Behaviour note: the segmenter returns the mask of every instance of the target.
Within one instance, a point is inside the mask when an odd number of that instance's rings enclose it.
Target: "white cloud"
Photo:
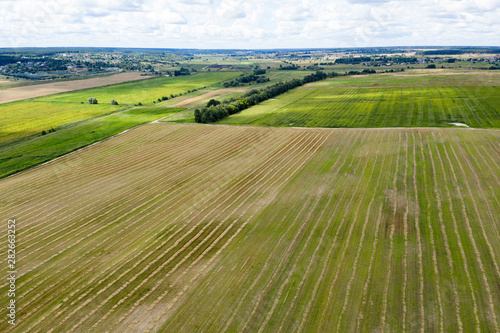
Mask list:
[[[418,0],[412,1],[390,0],[340,0],[336,1],[316,0],[255,0],[251,1],[235,0],[181,0],[175,1],[149,0],[48,0],[43,2],[34,0],[20,0],[12,1],[0,0],[0,45],[5,47],[14,46],[95,46],[212,48],[216,47],[241,48],[385,46],[396,45],[500,45],[500,0]]]
[[[244,9],[244,4],[242,1],[234,0],[222,0],[219,6],[216,11],[216,18],[233,19],[240,19],[246,17],[246,13]]]

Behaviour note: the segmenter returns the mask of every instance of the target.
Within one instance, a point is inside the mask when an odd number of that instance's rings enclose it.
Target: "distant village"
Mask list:
[[[77,76],[129,71],[140,71],[148,75],[176,76],[187,75],[198,71],[231,70],[240,71],[251,70],[253,66],[228,64],[231,60],[246,61],[269,59],[280,62],[279,69],[288,70],[320,70],[327,66],[345,66],[352,65],[374,67],[383,67],[398,66],[399,70],[413,66],[424,68],[443,68],[452,64],[460,63],[455,67],[473,69],[500,69],[500,49],[484,50],[418,50],[390,48],[382,49],[360,49],[346,50],[342,49],[298,50],[222,50],[218,51],[202,50],[163,50],[159,49],[109,50],[95,50],[89,49],[72,52],[45,50],[28,50],[24,52],[20,49],[0,50],[0,74],[14,79],[47,80],[70,78]],[[196,61],[217,57],[227,62],[221,64],[217,61],[204,65],[195,65]]]

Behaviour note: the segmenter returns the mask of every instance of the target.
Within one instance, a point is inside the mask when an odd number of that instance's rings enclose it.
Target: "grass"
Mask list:
[[[115,112],[138,103],[150,104],[163,96],[170,96],[170,94],[184,94],[193,89],[199,89],[233,77],[240,74],[237,72],[226,72],[222,73],[205,73],[187,76],[151,79],[65,93],[53,95],[12,103],[0,104],[0,143],[11,141],[40,133],[44,130],[55,129],[65,124]],[[91,105],[86,101],[90,97],[96,97],[100,104]],[[120,105],[116,106],[110,105],[111,98],[117,100]]]
[[[60,102],[26,101],[21,101],[4,104],[0,104],[0,143],[4,143],[10,141],[37,134],[44,130],[46,131],[52,128],[57,128],[62,125],[73,122],[102,115],[123,109],[123,106],[113,106],[108,103],[95,105],[74,103]]]
[[[215,72],[211,73],[201,73],[194,75],[175,77],[167,77],[144,80],[136,82],[125,83],[101,88],[95,88],[82,91],[43,97],[39,100],[46,101],[56,101],[73,102],[78,103],[82,101],[86,102],[88,97],[95,97],[99,101],[105,103],[109,103],[111,99],[115,99],[119,104],[135,104],[140,103],[145,104],[149,104],[164,96],[170,97],[171,94],[177,95],[187,93],[187,90],[198,89],[238,76],[241,72]]]
[[[44,135],[32,136],[18,140],[0,144],[0,177],[4,177],[47,161],[93,143],[99,141],[142,123],[149,122],[162,117],[183,110],[179,108],[142,107],[125,111],[66,124],[59,127],[58,131]]]
[[[211,89],[220,91],[220,96],[211,96],[185,106],[188,108],[182,111],[163,120],[163,121],[185,123],[194,123],[194,109],[205,106],[209,99],[214,98],[221,101],[227,100],[233,97],[236,98],[240,97],[245,91],[253,89],[261,89],[274,84],[290,80],[296,78],[300,79],[312,73],[311,71],[276,71],[269,71],[264,75],[271,80],[261,84],[255,84],[243,86],[238,86],[237,89],[243,90],[238,92],[225,91],[222,84],[217,84]],[[205,92],[198,91],[191,96],[196,96],[204,94]],[[172,101],[168,101],[165,103],[171,103],[168,105],[173,105],[177,102]],[[182,98],[178,99],[182,101]]]
[[[316,127],[448,127],[453,122],[464,123],[471,127],[484,128],[500,128],[500,76],[496,75],[491,78],[483,75],[464,76],[458,75],[439,76],[418,75],[414,74],[405,76],[395,75],[375,75],[359,77],[344,77],[331,79],[315,84],[301,87],[222,120],[221,124],[243,125]],[[476,83],[472,87],[463,83]]]
[[[449,129],[304,129],[166,124],[148,124],[38,168],[0,181],[0,198],[5,216],[17,218],[19,246],[15,327],[9,327],[9,332],[44,331],[163,331],[167,332],[190,331],[299,331],[303,332],[352,331],[497,331],[500,323],[500,244],[499,163],[500,132],[496,131]],[[0,293],[6,294],[8,286],[6,280],[0,284]],[[7,330],[8,322],[1,321],[0,330]]]

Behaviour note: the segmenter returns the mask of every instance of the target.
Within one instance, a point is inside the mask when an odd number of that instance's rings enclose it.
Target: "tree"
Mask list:
[[[92,98],[88,98],[88,103],[91,104],[98,104],[98,102],[96,98],[90,97]]]
[[[194,114],[195,118],[195,122],[196,122],[200,123],[201,121],[201,114],[199,109],[195,109]]]
[[[113,105],[118,105],[118,102],[113,99],[112,99],[110,104]]]
[[[221,104],[221,102],[214,99],[213,99],[209,100],[209,101],[206,106],[209,107],[213,106],[217,106],[217,105]]]

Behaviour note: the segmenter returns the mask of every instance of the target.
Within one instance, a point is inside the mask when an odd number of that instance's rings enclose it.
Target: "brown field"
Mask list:
[[[199,104],[199,102],[204,100],[208,101],[210,97],[211,98],[216,98],[237,92],[242,92],[248,89],[249,88],[225,88],[223,89],[219,89],[212,91],[209,92],[199,96],[188,98],[185,99],[176,104],[171,106],[172,107],[188,107],[190,106]]]
[[[6,320],[0,321],[0,331],[21,332],[308,332],[398,332],[407,331],[450,332],[499,331],[500,315],[500,131],[457,129],[308,129],[222,126],[160,123],[144,125],[36,168],[0,180],[0,201],[4,218],[16,218],[16,268],[20,276],[16,284],[17,326],[9,328]],[[7,295],[8,284],[0,281],[0,295]],[[0,238],[0,247],[7,249],[7,236]]]
[[[152,78],[152,76],[141,76],[141,72],[126,72],[103,77],[98,77],[87,79],[38,84],[0,90],[0,104],[32,98],[77,90],[104,86],[126,82]]]

